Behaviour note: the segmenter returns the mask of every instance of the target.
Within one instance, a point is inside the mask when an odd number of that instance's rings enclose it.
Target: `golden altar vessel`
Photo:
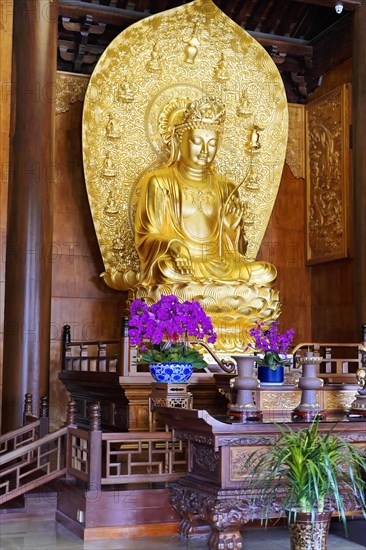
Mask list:
[[[269,263],[255,260],[270,217],[280,182],[287,144],[288,119],[287,102],[281,78],[275,64],[260,44],[219,10],[210,0],[197,0],[189,4],[146,18],[123,31],[104,52],[91,78],[84,104],[83,129],[84,169],[90,206],[105,269],[102,278],[111,288],[129,291],[130,298],[142,298],[150,303],[158,300],[162,294],[176,294],[180,300],[198,299],[211,318],[218,333],[217,350],[243,352],[248,341],[247,332],[257,320],[272,321],[280,314],[279,294],[275,288],[276,268]]]

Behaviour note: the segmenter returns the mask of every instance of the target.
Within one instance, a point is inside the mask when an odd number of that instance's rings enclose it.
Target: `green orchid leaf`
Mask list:
[[[153,346],[148,350],[141,354],[140,358],[143,361],[150,364],[173,363],[183,364],[184,363],[192,364],[193,368],[206,368],[207,364],[204,360],[201,353],[191,347],[187,347],[185,344],[177,343],[178,344],[173,344],[165,349],[161,346]]]

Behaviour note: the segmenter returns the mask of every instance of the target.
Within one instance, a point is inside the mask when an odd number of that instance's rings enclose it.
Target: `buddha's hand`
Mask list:
[[[237,229],[242,219],[244,213],[245,207],[244,202],[240,200],[240,198],[236,196],[232,196],[227,205],[226,210],[225,221],[225,225],[229,228],[233,230]]]
[[[193,275],[193,270],[191,258],[189,251],[183,244],[178,242],[174,242],[170,244],[170,252],[172,260],[175,265],[178,272],[182,275]]]

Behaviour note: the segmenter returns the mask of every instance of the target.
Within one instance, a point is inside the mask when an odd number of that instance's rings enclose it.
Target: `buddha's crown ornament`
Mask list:
[[[180,139],[187,129],[193,129],[197,128],[204,129],[214,129],[220,131],[225,120],[226,113],[225,106],[218,98],[204,96],[200,99],[188,103],[186,108],[181,114],[181,122],[176,121],[175,128],[175,132]]]
[[[189,129],[193,129],[197,128],[215,130],[221,132],[224,121],[225,121],[226,111],[224,103],[212,96],[205,96],[194,101],[190,98],[175,98],[169,101],[163,108],[159,117],[159,130],[162,140],[170,149],[172,146],[172,139],[173,135],[180,141],[185,131]]]

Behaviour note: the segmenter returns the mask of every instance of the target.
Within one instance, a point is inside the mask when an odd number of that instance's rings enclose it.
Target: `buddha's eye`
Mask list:
[[[197,145],[201,145],[202,141],[202,139],[198,137],[192,137],[194,138],[190,138],[192,139],[190,140],[192,144]]]
[[[210,141],[209,139],[208,145],[211,147],[216,147],[217,145],[217,140],[215,139],[211,139]]]

